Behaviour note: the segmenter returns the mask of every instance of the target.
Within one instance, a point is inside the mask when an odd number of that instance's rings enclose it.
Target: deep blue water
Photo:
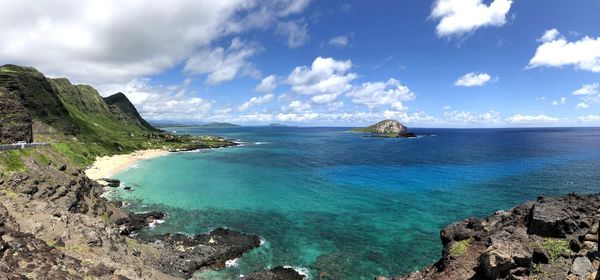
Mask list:
[[[377,275],[396,275],[410,273],[440,258],[439,230],[446,224],[472,216],[486,216],[500,209],[506,209],[541,195],[556,195],[571,192],[589,193],[600,191],[600,128],[496,129],[419,129],[415,131],[423,136],[415,139],[391,139],[367,137],[363,134],[347,133],[345,128],[245,127],[208,129],[192,128],[169,128],[180,133],[219,135],[245,142],[244,146],[176,154],[144,161],[116,176],[127,185],[133,186],[133,191],[118,190],[117,197],[132,203],[131,209],[135,211],[156,209],[168,212],[167,220],[148,233],[179,232],[194,234],[222,226],[259,235],[266,241],[263,246],[245,255],[234,265],[221,271],[198,273],[197,279],[232,279],[251,272],[279,265],[288,265],[307,270],[315,280],[321,271],[331,279],[371,279]]]

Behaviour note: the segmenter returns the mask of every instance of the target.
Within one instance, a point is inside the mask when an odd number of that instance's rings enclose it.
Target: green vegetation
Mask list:
[[[26,167],[22,160],[22,154],[24,150],[13,150],[9,151],[5,151],[0,153],[0,170],[5,172],[9,172],[22,171],[26,169]]]
[[[556,260],[562,253],[566,254],[570,252],[569,244],[568,243],[565,239],[551,238],[543,238],[541,244],[541,248],[545,250],[549,255],[551,260]]]
[[[555,261],[561,254],[566,254],[570,253],[569,243],[566,239],[554,238],[541,238],[543,240],[528,244],[530,247],[537,248],[544,250],[549,256],[551,262]]]
[[[460,256],[467,252],[467,251],[471,244],[472,240],[473,239],[465,239],[467,240],[457,241],[452,243],[449,249],[449,252],[451,256],[456,257]]]

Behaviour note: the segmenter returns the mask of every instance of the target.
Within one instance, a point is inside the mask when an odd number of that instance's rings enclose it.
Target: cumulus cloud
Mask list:
[[[295,101],[291,101],[287,108],[287,110],[298,113],[299,112],[303,112],[310,111],[312,106],[308,103],[303,102],[298,100],[293,100]]]
[[[560,36],[560,32],[556,29],[549,29],[551,30],[547,30],[539,40],[539,41],[544,42],[549,42],[553,41]]]
[[[335,101],[336,97],[352,88],[351,81],[357,78],[357,74],[348,72],[352,66],[352,62],[348,60],[343,61],[330,58],[317,57],[310,67],[306,66],[297,67],[291,72],[286,81],[290,85],[293,92],[303,95],[310,95],[315,96],[315,102]]]
[[[263,49],[258,44],[245,42],[236,37],[231,42],[227,49],[220,47],[212,49],[206,49],[198,52],[189,58],[185,64],[184,71],[193,74],[207,74],[206,82],[209,84],[218,84],[222,82],[231,80],[240,75],[255,75],[259,74],[253,65],[246,60],[254,55]]]
[[[306,6],[309,0],[294,0],[290,1],[276,0],[254,1],[233,0],[211,1],[180,0],[155,2],[106,0],[102,1],[79,1],[58,0],[54,1],[0,1],[0,34],[4,43],[0,45],[0,62],[35,66],[43,72],[53,76],[66,76],[78,83],[88,83],[96,85],[111,83],[126,83],[133,79],[155,74],[171,68],[193,56],[198,49],[206,48],[220,38],[258,28],[264,29],[283,21],[290,15],[302,11]]]
[[[354,88],[347,95],[355,103],[364,105],[371,109],[379,106],[388,105],[393,109],[401,111],[406,109],[402,102],[415,99],[415,95],[407,86],[403,85],[397,80],[394,79],[390,79],[386,82],[368,82]]]
[[[458,79],[455,83],[456,86],[469,87],[477,86],[481,86],[490,81],[491,79],[490,75],[486,73],[483,73],[471,72],[464,75]]]
[[[581,109],[585,109],[589,108],[591,104],[600,104],[600,84],[596,83],[591,84],[585,84],[580,88],[571,93],[575,96],[579,97],[581,102],[576,105],[576,108]]]
[[[543,114],[537,115],[526,115],[516,114],[506,120],[509,124],[544,124],[555,123],[560,121],[560,119],[555,117],[551,117]]]
[[[501,123],[501,118],[499,113],[493,110],[485,113],[475,113],[468,111],[458,111],[444,112],[442,123],[454,124],[471,125],[492,125]]]
[[[349,40],[348,36],[344,36],[346,35],[342,36],[338,36],[330,39],[327,44],[332,46],[343,47],[347,46],[349,42]]]
[[[577,118],[577,122],[582,123],[587,123],[585,124],[594,123],[599,124],[600,122],[600,116],[598,115],[590,115],[586,116],[581,116]]]
[[[494,0],[489,5],[484,3],[483,0],[437,0],[434,4],[429,18],[440,20],[436,27],[436,34],[440,37],[458,36],[475,31],[479,28],[489,26],[503,26],[506,22],[506,17],[512,5],[512,0]]]
[[[589,105],[583,102],[579,103],[576,106],[577,109],[588,109],[589,107]]]
[[[596,83],[592,83],[594,84],[587,84],[583,85],[580,89],[578,89],[571,94],[575,95],[596,95],[599,93],[598,89],[599,91],[600,84]]]
[[[274,99],[275,95],[271,93],[261,96],[253,97],[249,99],[249,100],[238,107],[238,111],[244,111],[254,106],[268,103]]]
[[[187,79],[180,85],[173,85],[167,86],[157,85],[153,85],[151,79],[135,79],[124,85],[109,85],[98,88],[105,96],[119,91],[124,93],[136,107],[139,112],[144,118],[152,120],[163,120],[168,119],[172,120],[185,119],[200,119],[207,116],[215,101],[200,98],[189,93],[189,87],[191,80]]]
[[[594,72],[600,72],[600,37],[596,38],[586,36],[579,40],[570,42],[556,30],[554,29],[545,32],[541,40],[542,44],[537,49],[534,55],[527,66],[528,69],[539,67],[561,67],[571,65],[578,69]]]
[[[280,22],[277,26],[277,33],[283,36],[287,36],[287,44],[290,48],[294,48],[299,47],[305,44],[309,39],[307,24],[303,23],[299,21],[288,21],[286,22]]]
[[[274,75],[269,75],[261,80],[260,84],[255,87],[255,91],[259,92],[268,93],[272,93],[275,89],[277,86],[277,77]]]

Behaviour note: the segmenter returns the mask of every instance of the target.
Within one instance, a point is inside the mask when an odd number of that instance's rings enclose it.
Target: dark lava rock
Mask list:
[[[157,236],[141,237],[139,241],[151,244],[160,248],[161,254],[155,258],[151,260],[153,266],[165,273],[179,277],[186,278],[190,278],[194,272],[201,268],[223,268],[226,261],[240,257],[243,254],[260,245],[260,239],[258,236],[245,234],[222,228],[218,228],[208,233],[200,234],[193,237],[180,234],[170,234]]]
[[[265,271],[256,272],[243,279],[247,280],[302,280],[306,278],[293,269],[288,267],[277,266],[275,268]]]
[[[163,219],[166,215],[164,213],[157,211],[150,211],[152,212],[140,213],[134,213],[130,214],[128,218],[120,219],[114,222],[118,225],[122,225],[125,224],[125,228],[121,232],[124,236],[140,230],[146,227],[153,222],[159,219]]]
[[[115,179],[105,178],[101,180],[107,183],[109,187],[119,187],[121,182],[119,181],[121,180]]]
[[[569,194],[561,197],[539,197],[536,202],[528,202],[507,211],[499,211],[484,219],[472,218],[452,224],[443,229],[440,234],[441,241],[444,246],[442,258],[436,263],[401,278],[406,280],[445,279],[453,280],[464,279],[488,279],[492,278],[511,279],[566,279],[569,271],[580,276],[588,271],[589,265],[588,261],[597,258],[589,254],[585,257],[580,257],[577,265],[573,263],[575,253],[581,253],[581,249],[591,248],[597,239],[597,215],[600,208],[600,194],[584,195]],[[457,253],[452,247],[460,242],[468,248]],[[552,257],[543,246],[550,246],[555,250],[562,250]],[[550,240],[546,238],[554,238],[551,245],[543,245]],[[531,269],[534,263],[537,269]]]
[[[66,164],[62,164],[59,168],[58,170],[61,171],[65,171],[67,169],[67,165]]]
[[[539,235],[539,236],[564,238],[568,235],[572,234],[579,230],[581,225],[590,224],[586,221],[588,216],[593,217],[600,206],[600,199],[587,196],[580,196],[573,194],[567,196],[555,198],[544,198],[535,203],[531,210],[531,214],[529,228],[529,233]]]
[[[537,248],[533,250],[532,258],[532,262],[536,264],[543,263],[545,264],[549,263],[550,259],[549,255],[543,250],[538,248]]]

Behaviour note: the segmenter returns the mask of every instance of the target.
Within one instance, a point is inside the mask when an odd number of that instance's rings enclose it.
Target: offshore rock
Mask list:
[[[188,236],[181,234],[171,234],[141,238],[141,241],[145,242],[159,248],[160,254],[156,256],[149,256],[154,267],[165,273],[179,277],[186,278],[190,278],[194,272],[202,268],[221,268],[225,267],[225,261],[240,257],[243,254],[260,245],[260,239],[258,236],[245,234],[223,228],[219,228],[207,233],[199,234],[193,237]]]
[[[302,280],[306,278],[293,269],[294,268],[278,266],[274,268],[266,271],[256,272],[243,279],[246,280]]]

